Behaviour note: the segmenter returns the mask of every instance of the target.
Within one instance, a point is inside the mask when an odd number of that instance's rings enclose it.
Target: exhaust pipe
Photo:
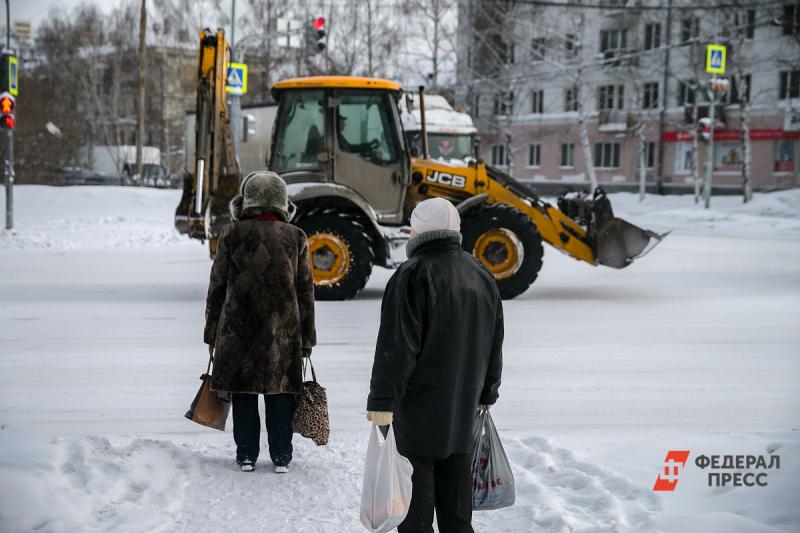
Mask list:
[[[430,159],[429,156],[429,148],[425,115],[425,110],[424,93],[425,89],[424,86],[419,86],[419,102],[421,126],[422,148],[422,158],[426,160]]]

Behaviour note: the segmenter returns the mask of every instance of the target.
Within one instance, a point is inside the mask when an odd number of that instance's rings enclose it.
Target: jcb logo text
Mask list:
[[[464,176],[454,175],[448,173],[437,171],[431,171],[427,176],[426,180],[433,183],[438,183],[449,186],[461,188],[465,188],[466,183],[466,179]]]

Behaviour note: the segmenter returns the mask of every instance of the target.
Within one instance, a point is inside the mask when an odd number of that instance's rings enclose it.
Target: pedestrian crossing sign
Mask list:
[[[707,44],[706,65],[706,72],[713,74],[724,74],[726,69],[726,46],[723,45]]]
[[[226,90],[228,93],[240,95],[247,93],[247,80],[248,68],[246,64],[230,63],[227,73],[227,77]]]

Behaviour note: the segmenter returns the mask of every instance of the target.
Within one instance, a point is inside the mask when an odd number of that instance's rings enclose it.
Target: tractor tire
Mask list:
[[[359,216],[330,209],[313,209],[300,215],[292,222],[306,233],[308,240],[309,259],[314,277],[315,295],[316,300],[345,300],[353,298],[364,288],[372,270],[374,255],[372,243]]]
[[[494,275],[502,299],[511,299],[525,292],[536,279],[542,264],[543,252],[542,239],[533,221],[520,211],[508,205],[495,204],[478,206],[467,213],[462,221],[463,249],[472,254]]]

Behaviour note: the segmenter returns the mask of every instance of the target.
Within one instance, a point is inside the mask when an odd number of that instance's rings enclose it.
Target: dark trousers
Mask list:
[[[265,405],[265,415],[270,457],[273,463],[278,466],[286,466],[291,462],[293,449],[292,444],[292,420],[294,412],[294,394],[276,394],[274,395],[264,395]],[[258,394],[243,394],[233,393],[232,397],[233,429],[234,438],[237,448],[237,462],[249,459],[256,462],[260,449],[260,420],[258,408]]]
[[[398,528],[398,533],[432,533],[434,508],[440,533],[474,533],[471,525],[472,509],[472,493],[471,454],[453,454],[445,459],[439,460],[430,458],[408,457],[414,469],[412,476],[412,497],[409,512],[405,520]]]

